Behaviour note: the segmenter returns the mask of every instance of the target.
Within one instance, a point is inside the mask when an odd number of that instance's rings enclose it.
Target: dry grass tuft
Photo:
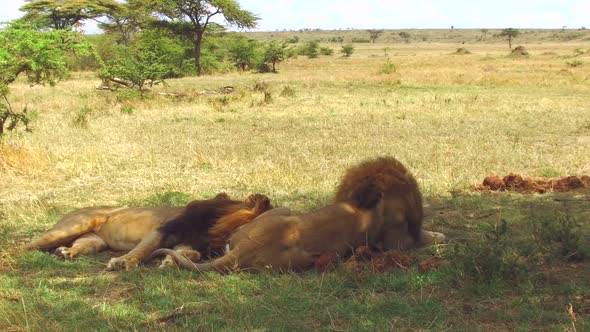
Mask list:
[[[20,144],[16,144],[0,143],[0,174],[7,177],[10,176],[24,176],[36,174],[46,171],[49,164],[49,159],[44,155],[28,148]]]

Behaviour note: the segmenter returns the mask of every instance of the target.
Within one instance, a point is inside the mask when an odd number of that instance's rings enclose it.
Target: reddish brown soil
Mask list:
[[[483,183],[476,188],[477,190],[484,191],[513,191],[521,193],[536,193],[559,192],[564,192],[590,188],[590,176],[583,176],[579,177],[575,176],[571,176],[557,179],[550,179],[546,180],[540,179],[534,179],[515,174],[510,174],[501,178],[497,176],[489,176],[484,179]]]
[[[385,252],[379,252],[371,251],[367,246],[361,246],[356,249],[353,255],[344,261],[343,266],[347,269],[357,272],[364,270],[375,272],[382,272],[394,269],[407,269],[416,261],[415,257],[410,256],[397,250],[392,250]],[[317,258],[315,262],[315,267],[320,271],[325,271],[333,269],[337,263],[339,259],[338,255],[334,253],[324,253]],[[430,257],[422,261],[417,262],[418,269],[423,272],[427,272],[438,268],[439,264],[439,260],[434,257]]]

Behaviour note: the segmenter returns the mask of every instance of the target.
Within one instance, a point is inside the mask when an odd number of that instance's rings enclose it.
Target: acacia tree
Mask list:
[[[197,75],[201,75],[202,71],[201,60],[201,47],[204,34],[210,24],[213,17],[217,15],[223,16],[226,22],[241,29],[255,27],[259,18],[249,11],[242,9],[237,1],[233,0],[146,0],[141,2],[151,11],[157,16],[169,20],[172,24],[177,23],[189,23],[191,27],[190,34],[194,47],[194,59]]]
[[[28,22],[33,23],[41,27],[47,27],[58,30],[70,29],[80,24],[82,20],[94,19],[119,10],[121,5],[113,0],[24,0],[28,3],[20,8],[25,14],[22,20]]]
[[[263,61],[266,63],[271,63],[272,67],[272,72],[276,73],[276,64],[281,62],[285,59],[286,53],[286,46],[287,48],[286,42],[273,41],[266,45],[263,56]]]
[[[105,14],[109,22],[103,22],[99,24],[99,27],[105,31],[105,33],[118,35],[117,39],[117,43],[127,46],[129,46],[133,36],[140,32],[142,27],[147,26],[151,19],[145,9],[136,1],[132,1],[127,3],[122,3],[118,9]]]
[[[370,29],[366,31],[369,33],[369,39],[373,42],[371,43],[375,43],[376,39],[383,34],[384,31],[382,30],[374,29]]]
[[[231,42],[228,48],[228,57],[238,70],[245,71],[249,68],[251,68],[256,60],[256,49],[258,45],[255,40],[245,38],[240,36],[236,36]]]
[[[508,38],[509,46],[509,47],[512,51],[512,39],[518,36],[520,32],[519,31],[519,30],[512,28],[508,28],[501,31],[500,36],[505,36]]]

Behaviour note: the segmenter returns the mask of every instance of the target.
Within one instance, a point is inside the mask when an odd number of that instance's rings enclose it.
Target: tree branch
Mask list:
[[[220,9],[217,9],[215,12],[207,16],[207,18],[205,22],[204,26],[208,26],[206,25],[208,24],[211,17],[220,13],[221,13]]]

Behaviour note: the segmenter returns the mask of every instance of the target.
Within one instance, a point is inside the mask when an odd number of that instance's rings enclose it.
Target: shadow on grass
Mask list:
[[[587,295],[590,291],[587,276],[590,271],[587,259],[571,259],[571,253],[561,250],[568,237],[580,238],[574,247],[587,251],[590,228],[590,212],[587,192],[552,195],[528,195],[500,193],[464,193],[447,198],[426,197],[429,206],[424,228],[445,233],[450,243],[432,252],[443,261],[439,269],[421,273],[415,265],[405,270],[398,269],[377,273],[367,270],[351,270],[344,267],[325,273],[315,271],[299,274],[238,274],[222,276],[211,273],[199,274],[173,269],[160,270],[148,265],[129,272],[110,273],[102,270],[111,255],[103,254],[66,261],[38,252],[11,255],[15,267],[0,275],[0,329],[69,330],[84,326],[92,330],[172,329],[187,330],[392,330],[430,330],[453,329],[465,330],[564,329],[572,326],[564,307],[571,303],[578,314],[578,331],[587,326],[584,315],[590,311]],[[292,208],[302,206],[301,210],[310,210],[330,203],[331,193],[303,192],[284,197],[272,197],[278,202],[290,202]],[[136,201],[137,205],[184,204],[192,198],[184,193],[166,193]],[[462,249],[454,253],[451,248]]]
[[[581,315],[590,312],[590,304],[587,298],[590,287],[587,277],[590,273],[590,241],[590,219],[589,190],[557,194],[529,195],[502,193],[463,193],[447,199],[432,199],[430,213],[426,221],[433,229],[447,233],[449,241],[442,253],[445,263],[440,272],[444,275],[442,286],[447,288],[447,298],[452,309],[451,317],[461,316],[474,327],[485,321],[483,329],[560,329],[571,328],[571,320],[564,309],[571,303]],[[578,328],[586,326],[586,322],[579,317]]]
[[[323,274],[312,272],[303,274],[257,275],[243,273],[225,276],[210,273],[199,275],[184,271],[170,270],[149,270],[143,267],[134,271],[117,273],[105,273],[83,266],[76,272],[68,268],[58,271],[54,269],[33,273],[27,277],[15,272],[4,275],[0,280],[5,287],[5,293],[20,293],[13,301],[0,299],[0,312],[10,312],[12,317],[4,328],[13,329],[25,328],[26,323],[32,330],[66,330],[82,326],[94,330],[121,330],[161,328],[200,330],[243,330],[262,329],[271,330],[300,329],[377,330],[390,329],[394,325],[422,328],[444,327],[446,317],[444,304],[431,298],[426,294],[422,297],[407,297],[411,293],[419,292],[416,281],[421,276],[415,271],[403,274],[377,274],[369,273],[351,274],[344,270]],[[26,305],[26,311],[18,298],[22,298]]]

